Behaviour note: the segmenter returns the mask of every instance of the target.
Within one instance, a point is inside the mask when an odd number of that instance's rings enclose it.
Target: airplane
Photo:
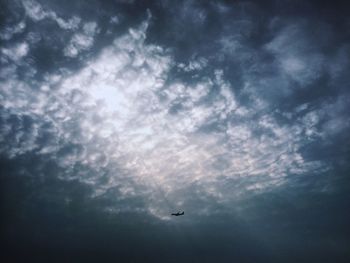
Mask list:
[[[184,215],[184,210],[182,213],[179,212],[175,213],[170,214],[173,216],[179,216]]]

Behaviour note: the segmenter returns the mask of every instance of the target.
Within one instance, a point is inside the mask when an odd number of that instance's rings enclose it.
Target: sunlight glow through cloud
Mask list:
[[[203,0],[91,0],[6,0],[1,2],[0,19],[0,146],[1,226],[2,262],[206,262],[331,263],[350,262],[349,202],[350,198],[350,34],[349,1]]]
[[[250,108],[241,104],[237,99],[231,84],[226,80],[222,69],[215,69],[213,76],[200,79],[190,84],[178,80],[173,82],[168,81],[169,72],[174,65],[187,72],[205,69],[207,61],[201,59],[185,64],[176,65],[168,51],[162,47],[145,43],[149,23],[152,18],[150,13],[148,17],[139,27],[129,29],[128,33],[116,38],[111,46],[104,47],[97,56],[86,61],[84,66],[78,71],[46,76],[46,83],[40,88],[40,93],[31,104],[26,104],[15,94],[16,90],[25,95],[26,85],[14,79],[7,82],[7,95],[16,98],[10,103],[4,104],[7,108],[43,116],[54,126],[56,139],[44,148],[40,149],[38,153],[45,154],[55,152],[59,154],[58,163],[67,170],[61,177],[66,180],[77,179],[94,187],[97,197],[118,186],[122,194],[131,196],[136,195],[136,187],[141,184],[150,190],[161,191],[164,196],[171,196],[173,203],[186,203],[186,198],[181,193],[181,188],[196,185],[206,194],[225,203],[246,193],[264,191],[283,185],[288,180],[287,175],[327,169],[322,163],[315,161],[305,161],[299,151],[305,140],[311,140],[316,136],[322,136],[313,131],[318,122],[317,115],[314,123],[305,119],[305,126],[298,123],[289,126],[279,123],[271,112],[264,114],[256,121],[256,113],[266,101],[258,96],[250,96],[254,101],[254,107]],[[304,62],[297,58],[281,57],[282,69],[293,77],[305,68]],[[167,211],[157,195],[149,194],[151,212],[162,218],[166,218]],[[89,43],[83,49],[92,45],[97,23],[89,22]],[[229,180],[237,180],[237,184],[228,193],[219,186]],[[92,169],[92,173],[72,173],[78,164],[84,165]],[[126,187],[126,181],[121,181],[117,169],[127,171],[127,178],[134,183]],[[274,47],[281,41],[281,37],[270,44],[269,49],[278,54]],[[33,141],[27,145],[28,150],[36,148]],[[108,180],[100,180],[108,170]],[[74,146],[62,146],[63,141]],[[27,52],[21,52],[18,56],[24,56]],[[254,90],[254,82],[249,89]],[[34,132],[32,136],[40,136]],[[22,153],[27,148],[22,147]]]
[[[282,184],[288,171],[298,174],[312,167],[312,170],[320,166],[316,163],[306,163],[298,152],[303,129],[297,125],[293,127],[284,127],[279,125],[272,116],[267,115],[252,126],[254,113],[237,102],[230,86],[223,78],[222,74],[218,69],[214,79],[205,79],[191,86],[181,83],[165,84],[168,72],[172,64],[171,57],[160,47],[144,44],[148,20],[137,29],[131,29],[128,34],[116,39],[113,46],[107,47],[94,59],[88,62],[82,70],[63,81],[59,91],[65,97],[69,97],[73,92],[83,94],[81,105],[90,105],[93,114],[99,115],[99,124],[83,118],[91,113],[86,112],[81,121],[87,134],[94,137],[109,140],[109,145],[97,149],[107,155],[109,163],[117,162],[121,166],[130,171],[130,176],[137,182],[152,188],[159,188],[167,195],[178,192],[181,186],[199,182],[203,189],[209,188],[207,193],[227,201],[239,193],[221,193],[214,183],[224,176],[228,178],[239,178],[247,182],[244,187],[248,191],[255,191]],[[202,132],[202,127],[212,122],[222,122],[222,130]],[[152,206],[152,210],[164,215],[168,212]],[[181,196],[174,194],[172,202],[183,201]],[[220,88],[215,94],[209,94],[215,84]],[[255,177],[264,177],[265,182],[250,180]],[[114,186],[104,185],[103,190]],[[178,108],[172,113],[171,108]],[[96,185],[97,190],[103,186]]]

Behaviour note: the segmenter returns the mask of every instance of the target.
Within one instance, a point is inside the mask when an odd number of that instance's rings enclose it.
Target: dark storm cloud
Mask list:
[[[5,1],[0,32],[1,45],[0,52],[0,143],[2,194],[1,203],[5,216],[1,235],[7,247],[21,250],[33,257],[39,247],[45,247],[46,254],[35,257],[42,260],[56,254],[56,250],[66,250],[68,256],[57,257],[65,262],[69,259],[110,260],[145,262],[181,260],[188,262],[236,261],[291,262],[345,262],[350,256],[346,249],[349,243],[347,203],[349,186],[349,84],[350,57],[348,19],[345,15],[346,5],[338,1],[331,4],[322,4],[315,1],[177,1],[72,1]],[[174,209],[185,210],[185,215],[176,221],[168,215]]]

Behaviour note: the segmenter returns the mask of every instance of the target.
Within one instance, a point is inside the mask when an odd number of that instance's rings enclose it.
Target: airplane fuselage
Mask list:
[[[179,216],[184,215],[184,212],[180,213],[180,212],[176,213],[173,213],[170,215],[175,216]]]

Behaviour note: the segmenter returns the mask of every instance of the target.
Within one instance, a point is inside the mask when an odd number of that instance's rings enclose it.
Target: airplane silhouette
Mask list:
[[[184,215],[184,210],[182,213],[179,212],[175,213],[170,214],[173,216],[179,216]]]

